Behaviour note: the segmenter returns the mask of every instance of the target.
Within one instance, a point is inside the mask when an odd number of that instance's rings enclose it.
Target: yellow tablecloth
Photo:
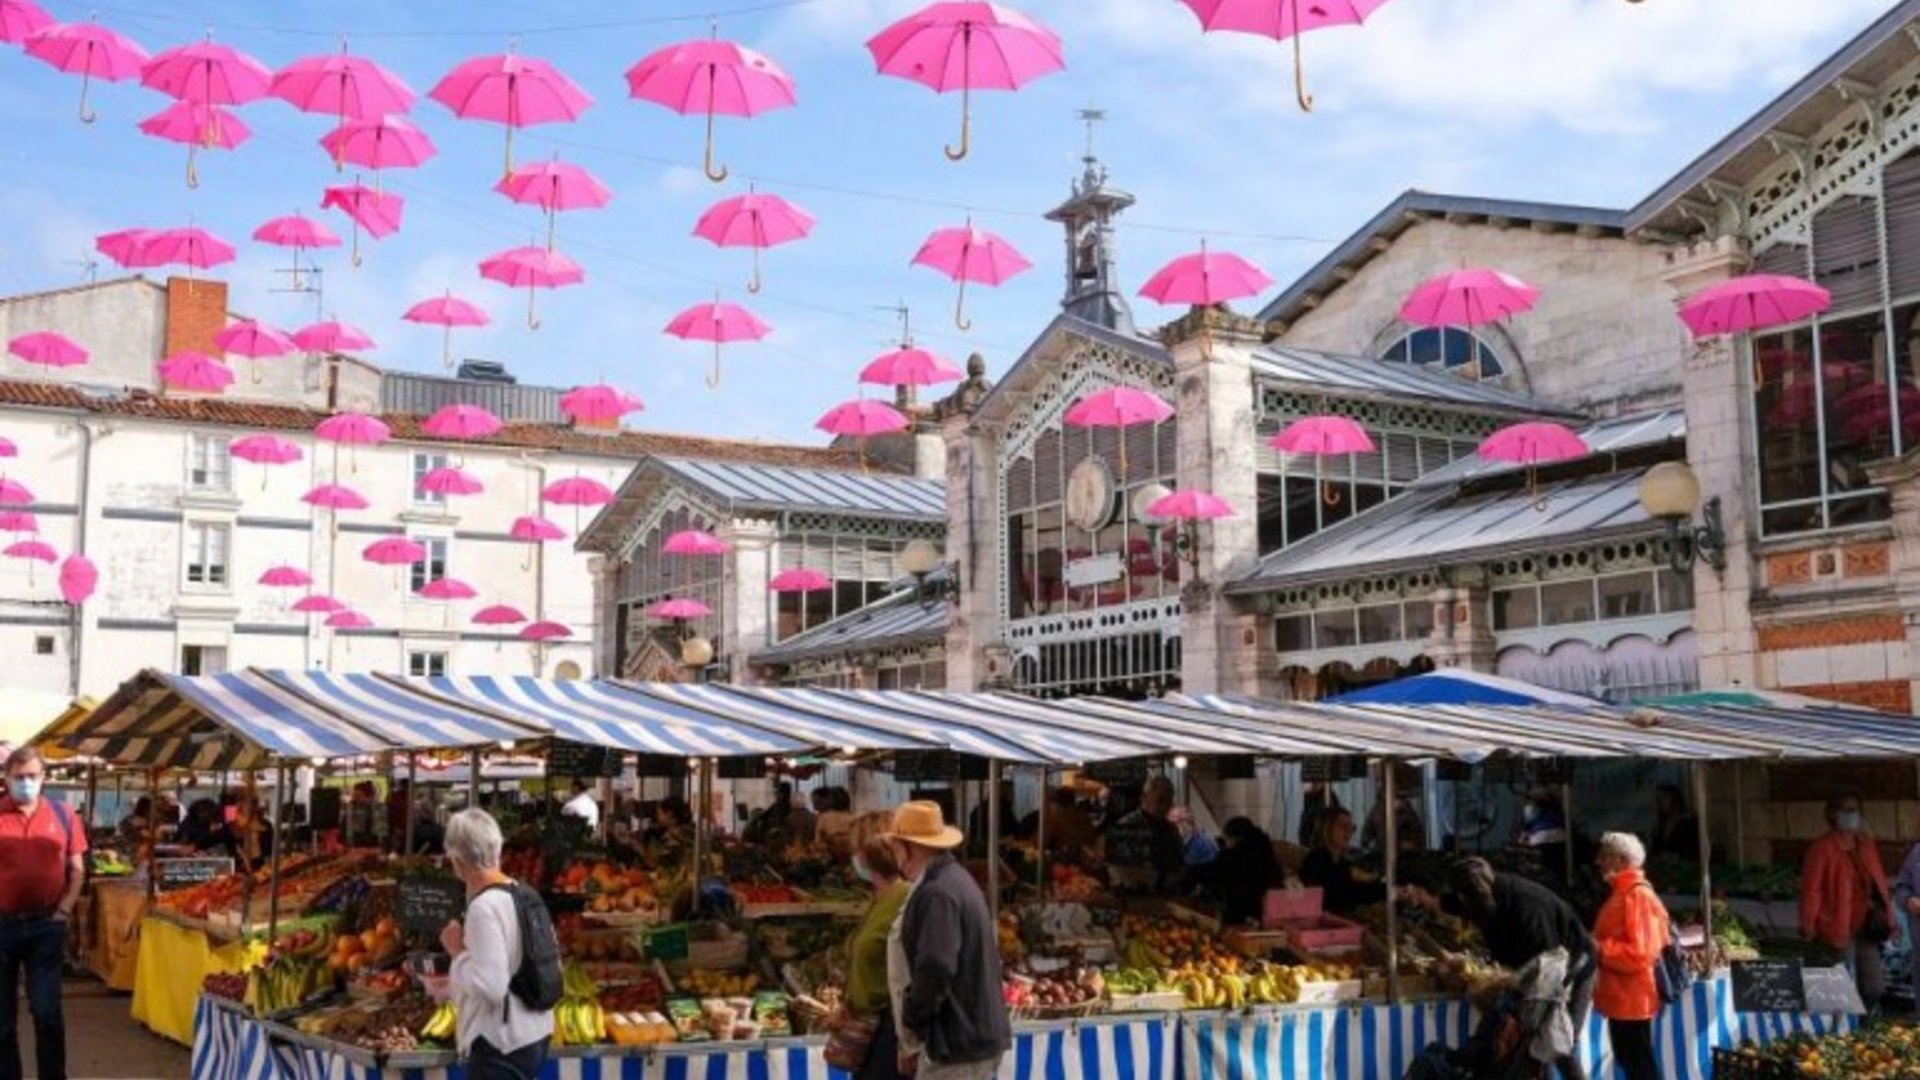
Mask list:
[[[86,955],[87,966],[112,989],[124,992],[135,989],[140,925],[146,913],[147,903],[144,883],[130,880],[95,881],[91,888],[88,907],[89,927]]]
[[[184,1045],[192,1046],[194,1013],[204,978],[211,973],[242,971],[264,957],[267,948],[261,944],[216,944],[204,932],[151,916],[141,921],[131,1016],[157,1034]]]

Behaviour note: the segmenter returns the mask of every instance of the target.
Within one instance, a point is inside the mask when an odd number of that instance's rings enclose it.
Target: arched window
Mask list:
[[[1443,370],[1475,379],[1496,379],[1505,374],[1505,361],[1492,342],[1464,328],[1416,328],[1382,351],[1381,359]]]

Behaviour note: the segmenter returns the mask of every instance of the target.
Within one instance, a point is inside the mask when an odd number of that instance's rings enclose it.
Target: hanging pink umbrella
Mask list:
[[[456,467],[441,467],[429,471],[422,478],[419,488],[422,492],[444,496],[464,497],[482,493],[485,489],[484,483],[470,473]]]
[[[223,353],[255,359],[280,357],[299,350],[298,343],[281,331],[252,320],[241,320],[228,325],[215,335],[214,343]]]
[[[959,146],[946,148],[947,159],[957,161],[967,156],[970,146],[971,95],[974,90],[1016,90],[1033,79],[1065,68],[1062,42],[1052,31],[1022,13],[993,2],[937,2],[892,24],[866,43],[880,73],[919,82],[940,94],[958,89],[962,94],[962,120]]]
[[[541,322],[536,312],[534,288],[552,289],[582,283],[585,279],[584,270],[569,257],[552,249],[529,245],[496,253],[479,263],[481,277],[516,288],[527,287],[529,299],[527,321],[529,329],[539,329]]]
[[[0,458],[13,458],[17,457],[19,452],[17,444],[11,439],[0,437]]]
[[[426,583],[417,593],[423,599],[448,602],[469,600],[477,597],[478,593],[472,586],[461,580],[443,577]]]
[[[703,618],[712,615],[712,609],[698,600],[680,598],[658,601],[646,609],[646,613],[652,618],[662,620],[679,620]]]
[[[1182,490],[1173,492],[1153,502],[1148,508],[1148,515],[1161,520],[1186,520],[1191,521],[1219,519],[1234,516],[1235,512],[1229,504],[1206,491]]]
[[[427,556],[426,549],[420,544],[404,537],[387,537],[369,544],[363,551],[363,560],[380,565],[408,565],[424,561]]]
[[[34,513],[30,511],[8,509],[10,510],[0,510],[0,532],[35,534],[39,533],[39,524]]]
[[[337,484],[326,484],[315,487],[302,496],[302,501],[318,508],[336,510],[364,510],[369,508],[370,504],[366,498],[350,487]]]
[[[547,244],[550,250],[554,245],[554,230],[557,211],[603,208],[611,199],[612,191],[584,167],[556,160],[522,165],[513,169],[495,185],[495,190],[517,203],[537,206],[547,213],[549,226]]]
[[[932,352],[916,347],[904,346],[874,359],[859,374],[858,381],[865,384],[882,385],[907,385],[924,386],[964,379],[963,372]]]
[[[295,601],[290,607],[292,611],[305,614],[333,614],[346,611],[346,604],[332,597],[322,594],[310,594]]]
[[[84,604],[94,593],[98,583],[99,573],[94,563],[85,555],[76,553],[67,557],[61,568],[59,584],[63,599],[70,605]]]
[[[1424,281],[1409,294],[1400,311],[1402,320],[1431,328],[1452,327],[1469,328],[1501,321],[1530,310],[1539,297],[1539,289],[1501,271],[1483,268],[1470,268],[1445,273]]]
[[[667,46],[641,59],[625,73],[631,98],[655,102],[683,115],[704,114],[707,120],[703,171],[714,183],[726,180],[729,171],[723,166],[716,169],[713,152],[715,116],[720,115],[751,117],[763,112],[795,105],[794,80],[769,57],[733,42],[717,39],[717,26],[710,39],[695,39]]]
[[[462,441],[473,441],[489,437],[499,432],[504,426],[499,417],[483,407],[465,404],[446,405],[434,413],[422,424],[422,432],[431,436]]]
[[[509,605],[497,604],[482,608],[474,614],[471,620],[475,625],[494,626],[513,625],[526,622],[526,616],[518,609]]]
[[[451,354],[451,329],[455,327],[481,327],[490,324],[490,319],[484,310],[467,301],[454,297],[449,290],[441,297],[415,303],[401,316],[403,320],[420,324],[441,326],[443,330],[443,365],[451,371],[453,365]]]
[[[255,59],[230,47],[208,40],[162,51],[142,66],[141,84],[178,100],[210,105],[241,105],[266,96],[273,74]]]
[[[344,43],[340,52],[297,59],[273,74],[267,92],[304,112],[333,116],[341,126],[351,120],[377,120],[390,114],[408,112],[416,95],[397,75],[371,60],[347,53]]]
[[[1292,40],[1296,95],[1301,110],[1311,112],[1314,98],[1305,90],[1301,37],[1304,33],[1332,26],[1359,24],[1388,0],[1181,0],[1198,18],[1206,31],[1233,31],[1259,35],[1279,41]]]
[[[270,568],[259,577],[258,583],[264,587],[277,588],[303,588],[312,584],[312,576],[306,571],[290,565],[279,565]]]
[[[150,268],[160,264],[151,260],[147,252],[147,242],[153,235],[153,229],[133,228],[107,233],[96,237],[95,248],[114,262],[128,269]]]
[[[375,171],[375,190],[381,187],[381,170],[392,168],[417,168],[437,154],[437,148],[426,134],[402,117],[389,116],[380,118],[350,119],[320,138],[320,143],[341,172],[348,163]]]
[[[946,275],[960,284],[953,320],[960,330],[970,329],[971,323],[964,316],[966,285],[971,282],[995,287],[1030,267],[1031,263],[1005,240],[990,232],[974,228],[970,219],[963,227],[939,229],[929,236],[912,260],[913,264],[928,266]]]
[[[802,593],[828,590],[833,587],[833,580],[818,571],[805,568],[793,568],[775,575],[769,582],[769,588],[776,593]]]
[[[1208,251],[1203,240],[1200,252],[1176,257],[1152,276],[1140,290],[1140,295],[1166,305],[1184,304],[1205,307],[1257,295],[1273,284],[1272,279],[1252,263],[1232,253]]]
[[[186,179],[188,188],[198,188],[196,154],[201,148],[232,150],[251,137],[251,130],[235,116],[218,106],[189,101],[179,101],[161,112],[140,122],[139,130],[151,136],[186,145],[188,149]]]
[[[37,500],[31,490],[16,480],[0,477],[0,506],[32,506]]]
[[[775,195],[762,195],[751,190],[748,194],[721,200],[703,213],[696,223],[694,234],[722,247],[750,247],[753,252],[753,267],[748,289],[750,293],[758,293],[761,287],[760,250],[777,245],[805,238],[814,227],[815,219],[800,208]]]
[[[221,361],[197,352],[188,351],[175,354],[162,361],[157,367],[162,385],[170,389],[194,393],[217,394],[233,383],[234,376],[230,368]]]
[[[729,548],[726,543],[710,533],[700,530],[682,530],[669,536],[661,549],[665,554],[685,556],[717,556],[726,554]]]
[[[88,105],[88,91],[93,78],[116,83],[137,77],[148,58],[147,52],[135,42],[95,22],[54,24],[32,35],[26,40],[25,53],[64,73],[81,75],[82,82],[79,104],[79,116],[83,123],[93,123],[98,116]]]
[[[1283,453],[1316,455],[1323,456],[1354,453],[1372,453],[1377,448],[1366,431],[1356,422],[1346,417],[1334,415],[1314,415],[1295,420],[1269,440],[1269,445]]]
[[[1678,314],[1697,340],[1720,334],[1737,334],[1797,323],[1827,311],[1832,303],[1829,291],[1810,282],[1792,276],[1759,274],[1735,278],[1699,291],[1681,305]]]
[[[359,612],[351,610],[341,610],[328,615],[324,624],[330,628],[344,630],[360,630],[373,628],[374,624],[371,618]]]
[[[140,242],[140,257],[152,266],[178,264],[197,269],[206,269],[233,261],[236,255],[232,246],[200,228],[189,227],[154,231]]]
[[[251,235],[255,241],[293,249],[293,263],[290,287],[300,288],[300,251],[340,246],[341,240],[323,224],[296,213],[271,219],[259,226]]]
[[[1157,395],[1130,387],[1111,387],[1078,400],[1067,409],[1062,419],[1067,426],[1124,428],[1144,424],[1156,424],[1174,416],[1174,409]],[[1119,466],[1123,477],[1127,471],[1127,451],[1125,436],[1119,439]]]
[[[559,408],[576,423],[595,424],[608,424],[618,422],[625,414],[642,410],[644,404],[637,398],[605,383],[574,388],[562,396]]]
[[[568,638],[572,636],[572,630],[563,624],[551,621],[533,622],[522,629],[519,636],[527,641],[544,642]]]
[[[1533,494],[1535,509],[1544,509],[1547,501],[1538,491],[1537,469],[1539,465],[1583,457],[1592,452],[1578,434],[1559,424],[1548,422],[1522,422],[1492,432],[1478,447],[1478,455],[1485,460],[1518,464],[1526,466],[1528,489]]]
[[[294,332],[291,336],[292,341],[301,349],[310,353],[337,353],[370,350],[376,347],[375,342],[362,330],[350,324],[334,320],[330,320],[309,325]]]
[[[456,67],[429,91],[429,96],[463,118],[501,123],[507,128],[502,175],[512,172],[512,142],[514,129],[537,124],[575,121],[592,102],[591,97],[558,69],[540,60],[509,53],[469,59]]]
[[[529,515],[516,518],[508,530],[510,538],[517,541],[534,543],[565,540],[568,535],[560,525],[542,517]]]
[[[89,359],[88,351],[62,334],[44,331],[25,334],[8,341],[8,352],[27,362],[51,368],[60,368],[84,365]]]
[[[387,424],[373,416],[348,411],[329,417],[315,426],[314,433],[316,437],[339,446],[354,448],[349,471],[357,473],[357,447],[380,445],[391,438],[391,430]]]
[[[908,417],[893,406],[877,401],[858,399],[837,405],[819,418],[813,426],[829,434],[862,438],[905,430],[910,424]]]
[[[351,185],[324,188],[321,209],[339,209],[354,222],[349,260],[357,267],[362,264],[358,238],[363,228],[372,239],[379,240],[401,229],[405,200],[397,194],[384,192],[358,183]]]
[[[555,481],[547,485],[542,492],[542,501],[557,505],[588,506],[605,505],[613,500],[613,492],[603,484],[590,478],[576,476]]]
[[[258,465],[271,466],[290,464],[300,461],[304,455],[300,446],[288,440],[269,434],[262,433],[242,437],[233,441],[228,449],[232,457]],[[264,472],[262,478],[262,489],[264,490],[266,482]]]
[[[698,304],[681,312],[672,319],[666,328],[666,333],[689,341],[708,341],[713,343],[713,365],[706,382],[710,388],[717,388],[720,381],[720,352],[722,343],[762,339],[773,329],[741,306],[717,300],[710,303]]]
[[[8,557],[51,564],[59,561],[60,555],[51,545],[44,541],[36,539],[15,541],[6,547],[0,553]]]
[[[0,43],[21,44],[34,35],[53,26],[55,22],[44,10],[30,0],[0,0]]]

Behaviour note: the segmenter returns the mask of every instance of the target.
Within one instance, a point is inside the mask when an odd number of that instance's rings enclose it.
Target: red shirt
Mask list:
[[[24,814],[10,798],[0,798],[0,915],[25,915],[50,913],[58,906],[67,889],[69,857],[84,855],[89,850],[83,824],[66,809],[64,816],[71,825],[71,836],[62,821],[63,812],[42,796],[31,814]]]

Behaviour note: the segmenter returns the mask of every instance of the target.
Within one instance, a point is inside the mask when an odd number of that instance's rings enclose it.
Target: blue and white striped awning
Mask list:
[[[523,718],[548,726],[560,739],[639,753],[684,757],[742,757],[789,755],[803,752],[815,745],[722,716],[700,716],[651,704],[606,683],[540,679],[531,677],[451,676],[396,681],[444,700],[484,709],[498,715]]]
[[[552,729],[541,723],[462,707],[419,692],[380,675],[281,670],[260,672],[266,679],[393,745],[413,749],[454,749],[487,748],[550,736]]]
[[[819,707],[798,697],[803,692],[708,684],[640,683],[617,682],[608,685],[638,700],[710,722],[717,718],[731,718],[763,730],[785,733],[821,750],[838,749],[858,751],[931,750],[948,748],[945,741],[922,737],[894,725],[869,723],[838,708]]]

